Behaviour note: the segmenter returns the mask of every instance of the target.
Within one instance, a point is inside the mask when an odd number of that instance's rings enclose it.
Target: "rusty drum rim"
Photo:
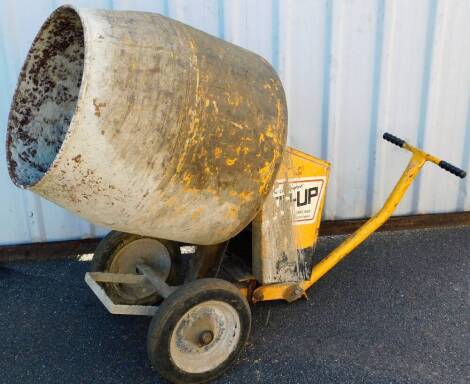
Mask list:
[[[42,24],[34,39],[32,44],[23,63],[18,77],[13,95],[7,122],[6,138],[5,143],[5,154],[9,176],[16,187],[23,189],[31,189],[41,184],[41,183],[60,160],[64,151],[64,148],[73,129],[76,118],[76,112],[80,109],[86,88],[86,81],[89,71],[89,63],[87,59],[89,56],[89,27],[85,18],[83,18],[78,7],[66,4],[60,6],[53,11]],[[34,53],[37,41],[42,37],[48,27],[57,17],[61,12],[66,12],[71,10],[79,20],[83,31],[83,46],[84,54],[83,65],[80,84],[77,98],[71,120],[68,126],[60,146],[53,160],[42,174],[40,178],[30,183],[21,182],[15,172],[11,152],[11,147],[13,143],[10,121],[14,112],[13,108],[19,96],[20,92],[19,86],[22,82],[25,75],[30,60],[30,56]]]
[[[214,370],[226,361],[236,349],[241,337],[241,320],[237,311],[231,304],[218,300],[210,300],[196,305],[187,311],[176,324],[172,333],[170,343],[170,355],[173,362],[182,371],[193,374],[198,374]]]

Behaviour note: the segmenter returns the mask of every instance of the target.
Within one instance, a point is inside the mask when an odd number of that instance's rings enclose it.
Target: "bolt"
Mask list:
[[[200,335],[199,339],[200,343],[204,346],[210,344],[212,341],[214,337],[213,333],[212,332],[207,330],[208,331],[203,331]]]

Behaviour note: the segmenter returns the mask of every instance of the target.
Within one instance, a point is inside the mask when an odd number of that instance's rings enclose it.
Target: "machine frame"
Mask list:
[[[250,289],[249,285],[243,282],[253,281],[254,277],[239,279],[238,285],[241,294],[253,303],[261,301],[284,300],[290,302],[306,296],[306,291],[388,220],[427,161],[433,163],[461,178],[466,177],[466,172],[386,132],[382,138],[410,152],[412,156],[406,168],[383,206],[380,210],[329,254],[312,268],[309,279],[301,281],[266,284],[259,285],[254,289]],[[140,284],[147,280],[163,298],[167,297],[177,288],[170,286],[164,281],[147,266],[138,264],[138,270],[142,275],[128,274],[122,274],[103,272],[88,272],[85,276],[86,282],[110,313],[117,314],[152,316],[157,312],[159,306],[131,305],[115,304],[100,284],[107,283]],[[314,246],[318,230],[314,228],[310,241]],[[323,198],[320,204],[319,222],[324,202]],[[323,162],[323,167],[329,163]]]

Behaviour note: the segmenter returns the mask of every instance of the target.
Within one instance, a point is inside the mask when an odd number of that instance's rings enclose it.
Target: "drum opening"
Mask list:
[[[82,79],[84,64],[84,38],[83,25],[77,12],[69,7],[61,7],[56,10],[43,25],[31,47],[22,69],[13,99],[9,117],[7,135],[7,160],[10,177],[17,186],[25,188],[36,184],[48,170],[60,150],[75,111]]]

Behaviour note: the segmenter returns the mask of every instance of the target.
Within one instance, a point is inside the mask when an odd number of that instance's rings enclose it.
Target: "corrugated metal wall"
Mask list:
[[[290,145],[333,162],[332,177],[327,199],[326,218],[331,219],[367,217],[382,203],[406,164],[408,157],[405,152],[380,140],[382,132],[390,131],[463,168],[470,168],[470,2],[466,0],[309,0],[169,0],[68,0],[73,4],[84,7],[142,10],[161,13],[254,51],[268,59],[279,72],[286,89],[289,107]],[[0,145],[0,244],[5,244],[78,238],[103,234],[105,229],[98,228],[29,193],[15,189],[9,180],[5,165],[4,145]],[[33,38],[46,16],[63,1],[1,0],[0,8],[0,137],[4,137],[9,104],[19,70]],[[436,167],[428,166],[399,208],[397,214],[425,213],[470,210],[469,179],[460,181]]]

